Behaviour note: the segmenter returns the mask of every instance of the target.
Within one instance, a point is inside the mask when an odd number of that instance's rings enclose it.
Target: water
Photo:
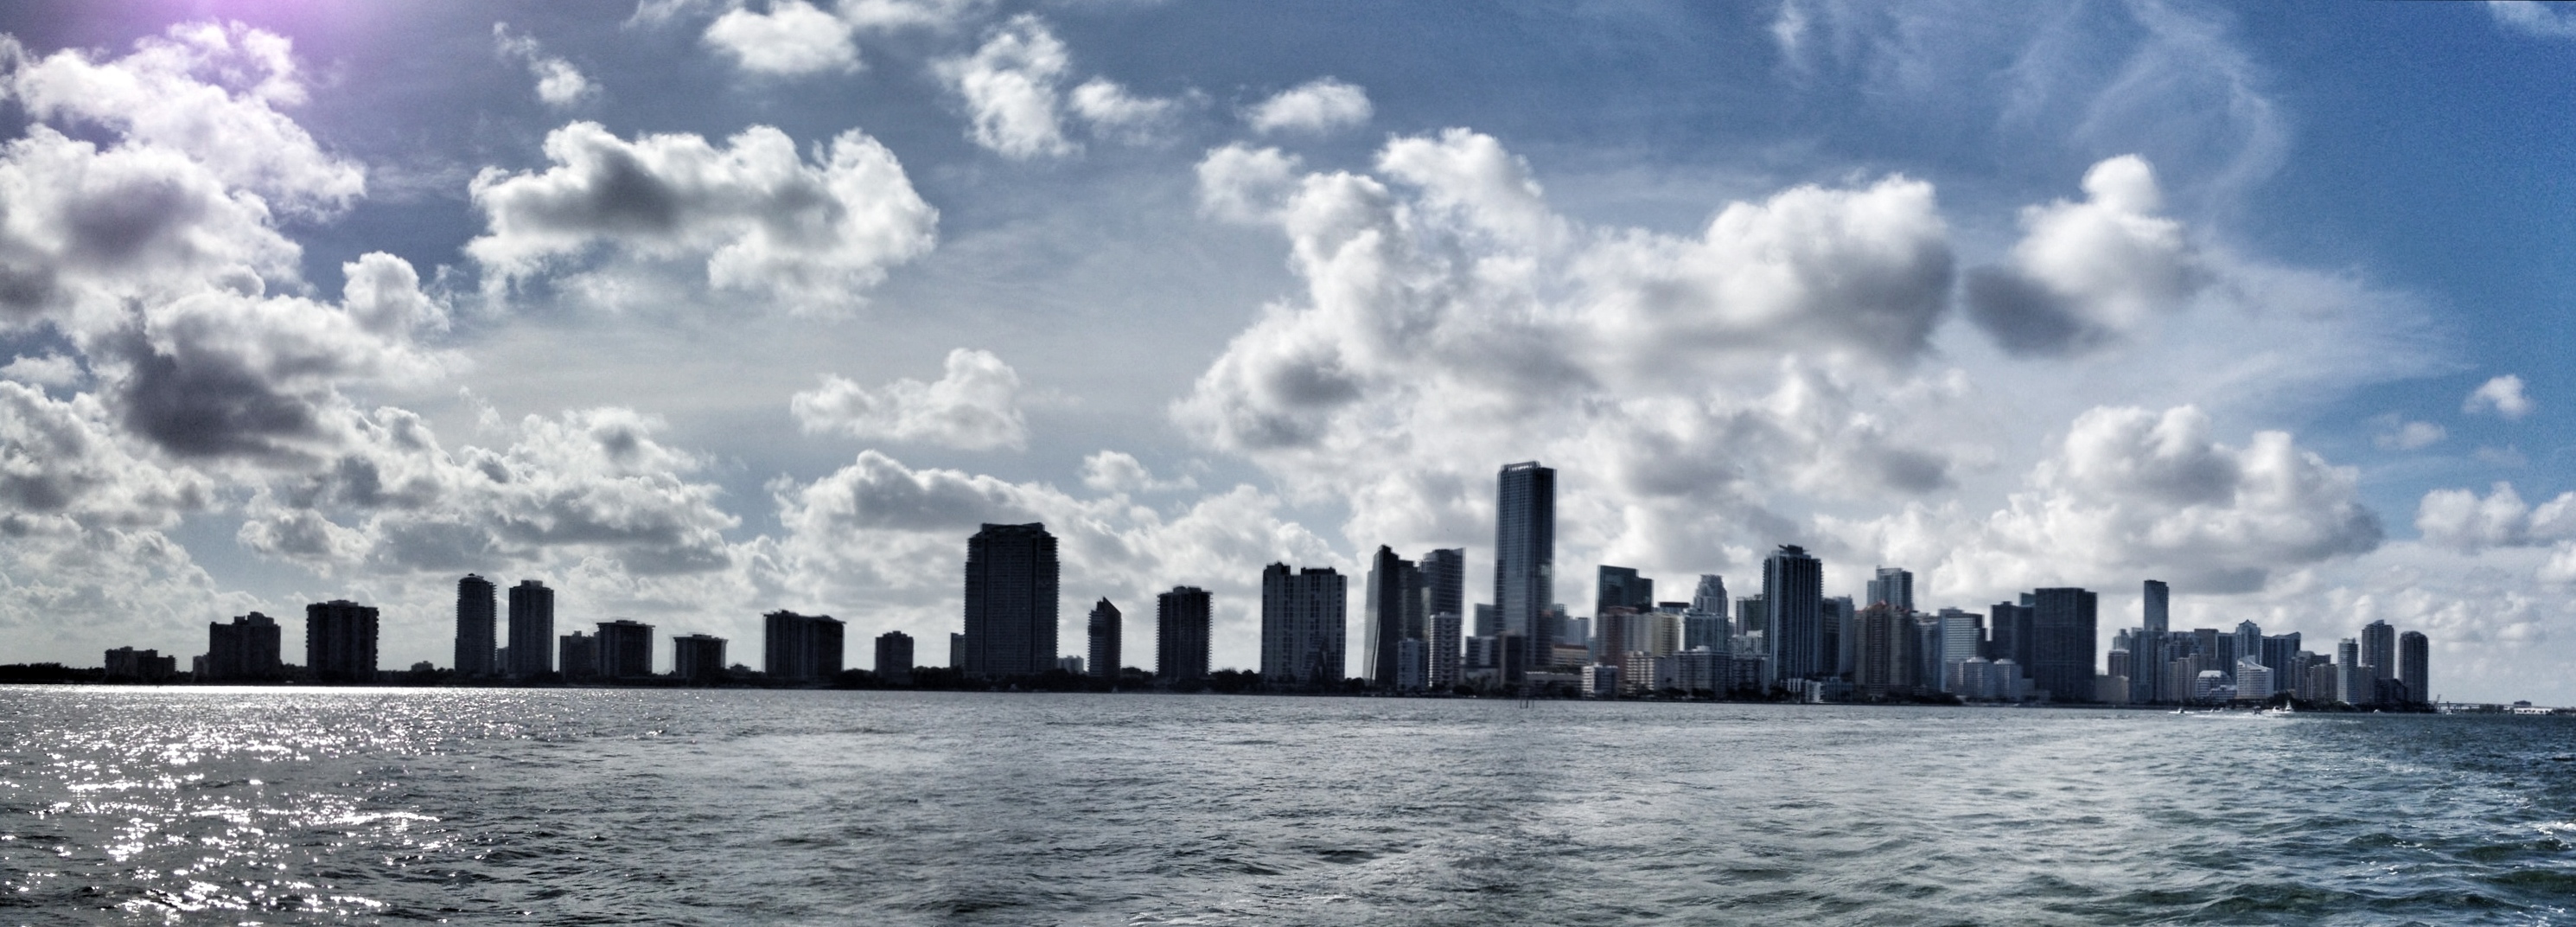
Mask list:
[[[2576,924],[2576,724],[2562,718],[2185,716],[2125,712],[1269,698],[796,692],[9,688],[0,700],[0,923],[452,922],[890,924],[2365,923]]]

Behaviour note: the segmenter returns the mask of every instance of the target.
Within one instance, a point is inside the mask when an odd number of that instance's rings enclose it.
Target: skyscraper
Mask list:
[[[598,623],[595,637],[599,676],[611,680],[620,680],[644,678],[652,676],[652,626],[628,619],[617,619]]]
[[[1634,568],[1600,565],[1596,572],[1595,632],[1600,640],[1600,652],[1595,656],[1598,662],[1620,664],[1627,652],[1644,650],[1646,631],[1644,615],[1655,610],[1651,579],[1640,576]]]
[[[320,681],[374,683],[377,671],[378,609],[345,600],[308,604],[306,636],[306,665],[313,678]]]
[[[1555,632],[1542,617],[1553,600],[1552,573],[1554,530],[1554,470],[1532,461],[1504,465],[1498,476],[1495,601],[1502,623],[1502,633],[1522,637],[1520,665],[1511,669],[1511,675],[1533,666],[1543,667],[1551,663]]]
[[[1266,566],[1263,577],[1261,676],[1265,685],[1282,689],[1340,685],[1345,670],[1347,595],[1346,579],[1331,568],[1304,568],[1293,573],[1283,562]]]
[[[281,628],[268,616],[254,610],[229,622],[209,622],[208,672],[200,681],[261,681],[278,679],[283,673]]]
[[[970,539],[965,567],[964,610],[967,676],[991,678],[1042,674],[1057,667],[1058,580],[1057,540],[1039,523],[1008,525],[987,523]]]
[[[1464,578],[1464,548],[1430,550],[1417,562],[1424,599],[1423,613],[1427,616],[1445,611],[1465,615],[1465,604],[1463,594]]]
[[[1123,658],[1122,647],[1123,615],[1106,597],[1102,597],[1090,612],[1086,623],[1088,664],[1091,676],[1115,681],[1118,677]]]
[[[764,615],[764,673],[773,680],[808,682],[829,682],[838,676],[845,665],[844,623],[828,616],[810,616],[780,609]]]
[[[1991,607],[1989,618],[1989,659],[1994,661],[2011,660],[2017,665],[2017,671],[2027,678],[2029,668],[2035,660],[2033,624],[2034,609],[2031,605],[1999,601]]]
[[[2169,632],[2169,587],[2165,582],[2151,579],[2144,581],[2143,594],[2143,629],[2152,634],[2163,634]]]
[[[913,638],[901,631],[888,631],[875,639],[873,671],[880,680],[896,684],[909,684],[912,679],[912,670],[915,664]]]
[[[466,678],[485,677],[493,674],[497,609],[496,586],[478,575],[470,574],[458,581],[453,667],[457,676]]]
[[[576,631],[558,638],[558,672],[566,681],[595,679],[599,676],[597,639],[586,632]]]
[[[1764,563],[1763,595],[1768,630],[1764,642],[1777,679],[1784,682],[1802,680],[1832,672],[1823,649],[1824,638],[1821,625],[1821,562],[1796,545],[1781,545]]]
[[[2037,589],[2031,621],[2032,657],[2029,673],[2034,685],[2048,692],[2052,702],[2085,702],[2094,701],[2099,663],[2096,658],[2097,636],[2097,594],[2081,588],[2061,587]]]
[[[680,679],[695,683],[713,682],[724,677],[726,639],[700,633],[674,637],[674,675]]]
[[[1891,605],[1902,615],[1914,612],[1913,575],[1903,568],[1879,567],[1867,585],[1866,596],[1868,601],[1861,603],[1862,607],[1883,603]]]
[[[1427,683],[1432,690],[1439,691],[1453,687],[1463,680],[1462,655],[1462,618],[1456,611],[1433,612],[1428,618],[1428,638]]]
[[[1384,687],[1395,687],[1403,670],[1401,640],[1422,640],[1425,630],[1423,578],[1416,564],[1398,557],[1384,544],[1376,551],[1367,579],[1364,608],[1363,669],[1372,683]]]
[[[1173,681],[1199,679],[1209,675],[1212,632],[1212,600],[1207,590],[1191,586],[1178,586],[1157,596],[1156,678]]]
[[[1914,620],[1890,602],[1881,600],[1859,610],[1854,622],[1855,668],[1852,680],[1856,694],[1869,699],[1883,699],[1911,694],[1917,684],[1916,633]]]
[[[2362,663],[2370,668],[2370,676],[2374,679],[2393,679],[2397,677],[2396,631],[2385,620],[2371,622],[2362,629],[2360,643]]]
[[[551,672],[556,640],[554,628],[554,592],[537,580],[529,579],[511,588],[508,593],[509,655],[508,673],[512,678],[531,679]]]
[[[1937,615],[1941,644],[1939,656],[1940,675],[1937,679],[1920,680],[1918,684],[1943,691],[1953,691],[1953,683],[1958,673],[1957,667],[1969,660],[1978,657],[1983,643],[1983,616],[1953,608],[1942,608]]]
[[[2431,701],[2428,673],[2429,640],[2422,632],[2408,631],[2399,636],[2397,648],[2398,679],[2403,686],[2403,697],[2408,704],[2425,704]]]

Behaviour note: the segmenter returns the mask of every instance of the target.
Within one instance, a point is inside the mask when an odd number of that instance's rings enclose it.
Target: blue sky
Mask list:
[[[447,662],[447,605],[460,572],[557,585],[568,623],[626,617],[753,642],[759,612],[785,606],[932,638],[954,627],[961,541],[981,521],[1046,521],[1067,538],[1066,601],[1111,596],[1143,627],[1146,596],[1186,582],[1218,593],[1218,664],[1252,665],[1255,576],[1271,560],[1357,568],[1375,545],[1468,547],[1471,589],[1490,581],[1492,471],[1534,457],[1563,471],[1562,600],[1587,603],[1592,563],[1630,564],[1673,585],[1711,571],[1748,593],[1770,544],[1819,550],[1839,592],[1882,563],[1916,569],[1928,604],[1974,607],[2040,584],[2105,589],[2104,632],[2134,622],[2139,579],[2173,581],[2178,622],[2305,632],[2321,652],[2374,618],[2431,634],[2443,695],[2576,701],[2557,653],[2576,632],[2576,497],[2570,493],[2569,183],[2563,126],[2576,19],[2551,8],[2461,4],[1507,4],[1468,13],[1448,4],[658,0],[568,4],[34,3],[9,6],[2,278],[38,282],[0,296],[10,530],[0,538],[0,659],[80,661],[124,643],[194,654],[207,619],[349,595],[387,609],[386,663]]]

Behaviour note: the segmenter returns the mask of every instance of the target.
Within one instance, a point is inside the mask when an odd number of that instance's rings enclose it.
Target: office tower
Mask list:
[[[2396,632],[2392,626],[2383,620],[2371,622],[2363,628],[2360,635],[2362,664],[2369,667],[2373,679],[2392,679],[2397,677]]]
[[[595,637],[599,675],[606,680],[624,680],[646,678],[652,676],[652,626],[627,619],[597,623]]]
[[[726,639],[701,633],[674,637],[674,675],[681,680],[701,683],[719,680],[723,677],[725,668],[724,654]]]
[[[567,681],[596,679],[599,675],[597,639],[587,633],[576,631],[558,638],[558,672]]]
[[[1626,652],[1636,649],[1635,640],[1642,636],[1637,626],[1638,617],[1634,609],[1621,605],[1601,609],[1593,620],[1595,635],[1592,650],[1594,662],[1617,663]]]
[[[1873,578],[1867,583],[1866,602],[1861,603],[1864,607],[1882,603],[1890,605],[1902,613],[1914,612],[1913,575],[1903,568],[1878,567]]]
[[[1512,677],[1532,665],[1545,666],[1552,657],[1556,631],[1543,620],[1548,605],[1553,602],[1552,571],[1554,531],[1554,471],[1533,461],[1505,465],[1498,477],[1495,600],[1502,621],[1501,633],[1521,637],[1525,663],[1509,668]]]
[[[2428,670],[2429,644],[2428,638],[2420,632],[2408,631],[2399,636],[2397,646],[2398,679],[2403,688],[2401,697],[2408,704],[2429,704],[2432,698],[2429,688]]]
[[[2169,633],[2169,588],[2166,582],[2151,579],[2143,582],[2143,629],[2152,634]]]
[[[1664,603],[1667,607],[1659,607],[1653,612],[1640,616],[1643,622],[1643,646],[1636,648],[1653,655],[1662,656],[1680,652],[1683,648],[1682,603]]]
[[[209,622],[208,674],[198,681],[256,681],[273,680],[282,677],[282,629],[268,616],[254,610],[247,615],[235,617],[230,623]]]
[[[1212,636],[1212,597],[1206,590],[1191,586],[1178,586],[1157,596],[1156,679],[1172,681],[1194,680],[1206,677],[1210,671]]]
[[[2301,658],[2302,638],[2299,632],[2263,637],[2259,648],[2260,662],[2272,670],[2272,679],[2275,692],[2291,691],[2297,680],[2297,675],[2304,667]]]
[[[530,578],[511,588],[508,593],[509,657],[508,673],[512,678],[530,679],[545,675],[553,670],[551,659],[556,641],[553,590]]]
[[[1088,665],[1093,676],[1114,681],[1118,678],[1123,659],[1122,646],[1123,615],[1105,596],[1095,604],[1088,617],[1086,628],[1088,639]]]
[[[2035,659],[2033,626],[2034,610],[2031,605],[2006,602],[1998,602],[1990,608],[1990,622],[1989,659],[1998,662],[2008,659],[2014,661],[2018,670],[2026,673]]]
[[[1261,676],[1265,684],[1274,688],[1338,687],[1344,678],[1347,599],[1346,579],[1331,568],[1304,568],[1293,573],[1283,562],[1266,566],[1263,577]]]
[[[1396,556],[1389,547],[1382,545],[1375,554],[1366,580],[1362,668],[1373,685],[1395,687],[1402,666],[1400,641],[1421,639],[1424,622],[1423,579],[1416,564]]]
[[[2037,687],[2048,692],[2052,701],[2081,702],[2094,700],[2097,670],[2097,593],[2078,588],[2048,588],[2036,590],[2031,624],[2032,658],[2028,673]]]
[[[1684,615],[1684,650],[1706,647],[1718,653],[1727,653],[1731,646],[1732,630],[1728,617],[1730,605],[1722,577],[1716,574],[1702,574],[1698,579],[1694,594]]]
[[[838,677],[845,665],[844,623],[828,616],[810,616],[780,609],[764,615],[764,673],[773,680],[805,682],[829,682]]]
[[[895,684],[910,684],[915,663],[913,638],[899,630],[886,632],[875,639],[873,671],[880,681]]]
[[[2248,619],[2239,623],[2231,634],[2230,654],[2231,660],[2230,676],[2234,677],[2233,664],[2249,660],[2261,662],[2263,635],[2258,625]]]
[[[1822,647],[1824,640],[1821,624],[1821,562],[1796,545],[1782,545],[1764,563],[1763,596],[1766,609],[1766,648],[1778,680],[1791,681],[1820,677],[1832,671]]]
[[[2347,638],[2339,641],[2336,654],[2335,698],[2345,703],[2358,706],[2370,704],[2374,681],[2361,655],[2361,644],[2355,639]]]
[[[1952,691],[1952,681],[1957,675],[1957,667],[1966,661],[1979,656],[1983,645],[1983,616],[1953,608],[1943,608],[1936,615],[1941,645],[1939,654],[1940,674],[1935,680],[1922,681],[1926,687],[1937,687],[1942,691]]]
[[[1473,637],[1492,638],[1499,637],[1502,632],[1499,611],[1496,605],[1481,603],[1474,605]]]
[[[1852,601],[1848,596],[1823,598],[1819,604],[1820,661],[1825,664],[1821,672],[1837,678],[1849,679],[1855,666],[1858,631],[1856,625],[1859,609],[1852,607]]]
[[[1654,611],[1653,580],[1640,576],[1634,568],[1602,565],[1597,568],[1597,587],[1595,615],[1611,607],[1627,607],[1639,613]]]
[[[1735,632],[1739,634],[1767,633],[1769,620],[1767,603],[1761,595],[1755,595],[1736,599],[1736,609]]]
[[[1856,696],[1872,699],[1884,699],[1910,693],[1914,686],[1916,636],[1912,619],[1889,603],[1881,601],[1859,610],[1854,622],[1855,667],[1852,679]]]
[[[1462,619],[1456,611],[1433,612],[1429,617],[1428,656],[1426,675],[1429,688],[1435,691],[1442,691],[1454,687],[1463,680],[1461,645]]]
[[[345,600],[308,604],[306,636],[306,668],[313,678],[319,681],[375,683],[377,667],[378,609]]]
[[[1057,539],[1039,523],[1008,525],[987,523],[969,540],[964,591],[965,672],[970,677],[997,678],[1022,675],[1041,675],[1057,667],[1058,581]]]
[[[463,678],[487,677],[494,674],[495,641],[497,610],[496,586],[478,575],[470,574],[458,581],[453,667],[457,676]]]
[[[1462,615],[1466,613],[1464,597],[1464,548],[1430,550],[1418,562],[1424,601],[1423,612],[1426,617],[1443,611]]]

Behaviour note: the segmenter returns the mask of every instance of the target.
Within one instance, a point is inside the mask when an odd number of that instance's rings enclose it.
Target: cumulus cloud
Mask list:
[[[2576,492],[2565,493],[2535,508],[2524,503],[2509,482],[2499,481],[2483,499],[2470,489],[2438,489],[2427,493],[2420,502],[2415,524],[2426,542],[2471,553],[2485,548],[2541,545],[2576,538]]]
[[[856,71],[861,66],[851,24],[802,0],[775,0],[764,13],[738,7],[722,14],[706,30],[702,38],[707,44],[728,54],[745,71],[777,76]]]
[[[1245,113],[1245,121],[1255,132],[1296,131],[1318,133],[1365,124],[1373,114],[1372,105],[1363,88],[1326,76],[1283,92],[1258,104]]]
[[[2379,430],[2373,437],[2374,444],[2382,449],[2411,451],[2420,449],[2442,441],[2447,437],[2447,431],[2439,425],[2431,422],[2405,420],[2393,413],[2373,419]]]
[[[2470,394],[2463,402],[2462,411],[2469,414],[2490,413],[2509,420],[2517,420],[2528,414],[2535,406],[2526,394],[2523,380],[2517,375],[2506,374],[2490,379]]]
[[[536,83],[535,89],[539,99],[548,106],[566,108],[576,105],[592,95],[596,89],[575,65],[560,57],[546,55],[540,43],[534,37],[512,33],[504,22],[495,22],[493,29],[496,50],[502,57],[525,64]]]
[[[838,433],[860,438],[925,443],[967,449],[1024,448],[1027,432],[1017,399],[1021,381],[1015,371],[990,352],[960,348],[948,353],[942,378],[930,384],[904,377],[873,390],[838,376],[826,376],[822,387],[793,395],[790,409],[806,433]]]
[[[1170,121],[1178,105],[1176,100],[1137,97],[1115,82],[1102,78],[1093,78],[1076,87],[1069,96],[1072,110],[1090,124],[1096,133],[1120,135],[1131,138],[1148,138]]]
[[[2024,236],[2005,265],[1977,269],[1967,277],[1966,298],[1971,317],[2007,349],[2019,354],[2062,355],[2081,353],[2127,336],[2157,314],[2175,311],[2205,282],[2179,222],[2157,215],[2163,198],[2151,167],[2137,156],[2121,156],[2097,163],[2084,176],[2085,203],[2060,201],[2023,210]]]
[[[846,131],[832,141],[822,164],[805,163],[783,131],[755,125],[718,147],[693,134],[648,135],[628,142],[595,123],[575,122],[550,133],[544,146],[552,167],[518,174],[488,167],[471,183],[472,200],[487,218],[489,231],[466,245],[497,287],[580,261],[598,249],[646,262],[704,258],[706,284],[721,289],[770,293],[802,311],[828,311],[858,300],[856,293],[881,282],[889,268],[911,261],[932,249],[937,214],[916,192],[892,152],[859,130]]]
[[[69,387],[77,384],[84,375],[78,360],[60,354],[48,353],[34,356],[20,355],[0,368],[0,378],[39,387]]]
[[[1114,450],[1103,450],[1085,458],[1082,467],[1082,479],[1085,486],[1099,492],[1128,494],[1171,491],[1197,488],[1197,482],[1187,475],[1171,480],[1157,478],[1152,471],[1132,455]]]
[[[1297,186],[1300,159],[1274,148],[1253,148],[1237,143],[1210,150],[1195,167],[1200,208],[1205,214],[1229,221],[1245,223],[1265,222],[1274,216]]]
[[[84,393],[65,401],[48,398],[42,391],[12,382],[0,382],[0,504],[0,535],[23,536],[39,530],[49,519],[57,529],[135,528],[162,529],[174,526],[181,514],[207,507],[213,500],[213,482],[189,468],[164,468],[126,447],[106,410],[94,397]]]
[[[935,66],[936,73],[964,100],[970,123],[968,137],[980,145],[1008,158],[1021,160],[1074,154],[1082,147],[1069,137],[1067,112],[1083,121],[1095,137],[1138,141],[1150,139],[1172,119],[1179,101],[1136,96],[1115,82],[1095,77],[1066,92],[1063,85],[1071,73],[1071,54],[1042,19],[1024,13],[995,28],[974,54],[941,60]]]

